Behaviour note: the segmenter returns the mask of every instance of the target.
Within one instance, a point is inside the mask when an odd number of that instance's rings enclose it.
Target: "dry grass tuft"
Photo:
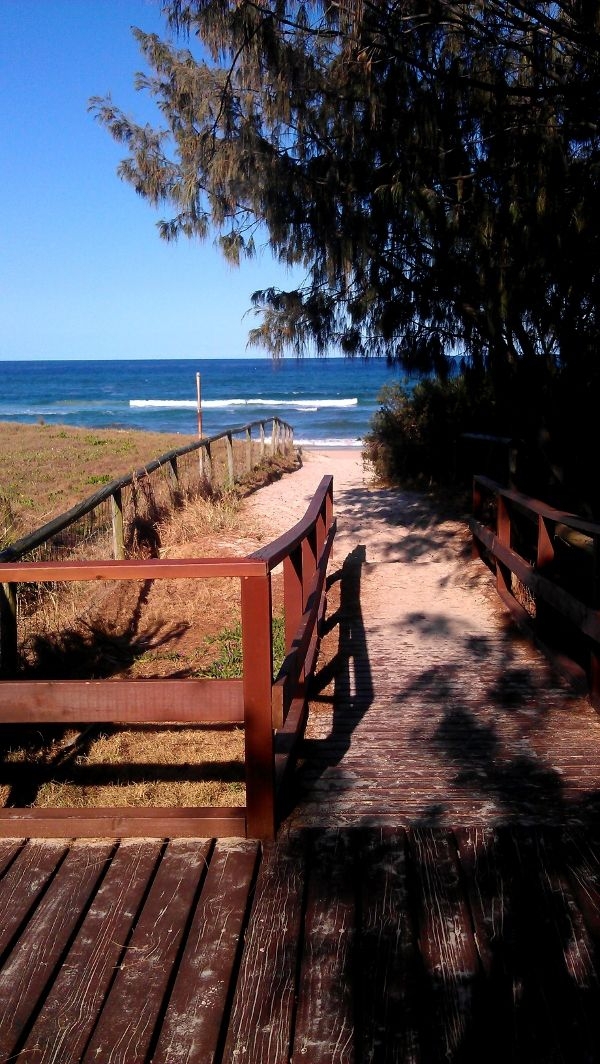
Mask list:
[[[113,807],[153,805],[165,807],[176,806],[243,805],[245,801],[243,729],[236,726],[211,726],[172,726],[165,727],[135,726],[102,734],[91,744],[90,748],[39,788],[35,806]]]

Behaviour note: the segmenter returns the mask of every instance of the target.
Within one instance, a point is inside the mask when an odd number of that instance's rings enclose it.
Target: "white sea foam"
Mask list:
[[[350,449],[362,447],[363,443],[362,439],[354,438],[332,438],[304,439],[295,437],[294,442],[296,446],[319,449]]]
[[[222,409],[232,407],[249,407],[253,406],[274,408],[283,407],[291,408],[301,411],[313,412],[319,409],[330,408],[346,408],[358,405],[358,398],[331,399],[274,399],[252,398],[246,399],[232,398],[220,400],[206,400],[202,402],[202,409]],[[148,399],[129,399],[129,406],[139,408],[172,409],[196,409],[197,405],[196,401],[190,400]]]

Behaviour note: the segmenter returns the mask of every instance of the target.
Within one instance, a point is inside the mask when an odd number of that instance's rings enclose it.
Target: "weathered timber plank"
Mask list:
[[[293,1024],[305,873],[305,842],[301,836],[288,836],[282,833],[274,843],[266,844],[257,879],[254,902],[245,941],[223,1056],[223,1064],[289,1064],[293,1032]]]
[[[5,723],[18,723],[119,722],[197,722],[239,723],[244,721],[242,680],[187,679],[174,680],[166,679],[124,680],[0,681],[0,722]]]
[[[264,576],[267,570],[265,563],[251,558],[230,557],[193,559],[177,558],[138,560],[115,560],[15,562],[11,563],[0,562],[0,581],[5,582],[87,581],[108,580],[199,579],[226,577]]]
[[[356,933],[355,867],[351,833],[326,829],[316,834],[309,866],[302,963],[300,975],[294,1046],[292,1064],[308,1060],[313,1064],[352,1064],[360,1059],[357,1054],[353,985],[353,955]]]
[[[477,1033],[474,1029],[476,1004],[475,985],[480,969],[478,953],[474,940],[470,916],[463,893],[453,840],[445,831],[418,828],[408,833],[417,900],[418,941],[424,976],[420,988],[425,1051],[424,1058],[427,1062],[461,1060],[460,1054]]]
[[[16,1051],[19,1043],[26,1034],[31,1018],[51,985],[60,965],[62,956],[82,916],[110,857],[113,845],[99,842],[72,845],[60,868],[0,972],[0,1060],[9,1059]]]
[[[594,950],[581,913],[572,895],[564,866],[560,831],[546,828],[540,831],[512,832],[521,864],[531,885],[531,911],[526,929],[533,940],[536,975],[550,1015],[548,1026],[555,1043],[565,1060],[598,1060],[600,1055],[600,1027],[597,1003],[600,986],[595,968]],[[595,1003],[589,1000],[593,994]]]
[[[185,837],[189,838],[246,837],[245,809],[241,807],[159,807],[155,808],[121,807],[35,809],[37,808],[0,808],[0,837],[12,837],[21,833],[28,837],[45,838],[131,838],[141,837],[156,838]]]
[[[359,905],[360,917],[360,936],[358,945],[354,997],[359,1010],[357,1060],[382,1063],[415,1064],[420,1058],[414,995],[415,978],[414,965],[415,942],[410,909],[404,831],[383,828],[361,832]]]
[[[515,963],[515,934],[513,904],[515,884],[507,830],[470,826],[454,831],[457,844],[463,880],[472,918],[475,940],[483,970],[478,997],[478,1031],[482,1031],[481,1054],[491,1061],[503,1064],[506,1060],[521,1060],[514,1013],[518,1014],[521,986],[519,965]],[[486,1039],[486,1031],[494,1031],[493,1039]]]
[[[563,840],[565,859],[565,867],[573,893],[583,917],[588,931],[596,946],[596,950],[600,953],[600,849],[597,838],[591,840],[589,833],[585,835],[578,829],[563,829]]]
[[[24,844],[26,840],[22,839],[11,838],[11,839],[0,840],[0,877],[14,859]]]
[[[247,841],[218,841],[212,856],[200,898],[177,970],[177,975],[157,1045],[152,1057],[153,1064],[173,1064],[193,1061],[210,1062],[215,1061],[228,1016],[228,1003],[258,857],[258,843]]]
[[[66,843],[46,843],[30,841],[26,843],[0,882],[0,956],[5,952],[15,934],[43,891],[66,851]]]
[[[124,955],[95,1030],[82,1059],[87,1062],[106,1060],[114,1064],[129,1064],[133,1061],[146,1061],[155,1033],[157,1018],[161,1015],[181,940],[200,884],[206,870],[210,849],[209,841],[191,840],[174,840],[168,844]]]
[[[162,844],[158,842],[123,842],[118,849],[46,1000],[21,1051],[24,1061],[40,1064],[73,1064],[80,1059],[101,1010],[112,979],[126,950],[132,927],[160,854]]]

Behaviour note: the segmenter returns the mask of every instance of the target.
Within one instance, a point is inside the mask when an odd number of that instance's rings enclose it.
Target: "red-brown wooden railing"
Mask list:
[[[275,832],[287,777],[306,720],[308,683],[314,670],[325,603],[325,575],[335,533],[333,513],[333,477],[323,478],[304,517],[287,533],[246,558],[172,559],[0,563],[0,582],[12,587],[16,582],[240,578],[243,676],[235,680],[197,679],[34,681],[5,676],[0,679],[0,723],[53,724],[180,722],[244,723],[245,732],[246,806],[225,808],[127,808],[71,809],[0,808],[0,836],[187,836],[208,837],[229,835],[268,838]],[[286,658],[278,676],[273,679],[271,572],[282,562],[284,567],[284,595]]]
[[[518,621],[531,629],[575,675],[579,671],[585,674],[593,704],[600,705],[600,525],[549,506],[538,500],[502,486],[484,476],[475,476],[473,483],[473,515],[470,524],[473,535],[473,551],[495,570],[497,591]]]

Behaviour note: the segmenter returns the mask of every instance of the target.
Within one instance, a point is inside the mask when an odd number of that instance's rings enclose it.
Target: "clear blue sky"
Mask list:
[[[291,286],[291,280],[266,252],[256,261],[237,270],[227,265],[210,242],[164,244],[155,227],[156,214],[115,172],[123,151],[87,111],[89,97],[111,93],[115,102],[134,117],[146,118],[149,107],[133,87],[133,76],[144,64],[129,27],[165,33],[158,3],[153,0],[2,0],[2,31],[0,35],[0,175],[4,206],[1,226],[0,293],[0,359],[226,357],[243,357],[253,314],[243,319],[254,290],[272,283]]]

